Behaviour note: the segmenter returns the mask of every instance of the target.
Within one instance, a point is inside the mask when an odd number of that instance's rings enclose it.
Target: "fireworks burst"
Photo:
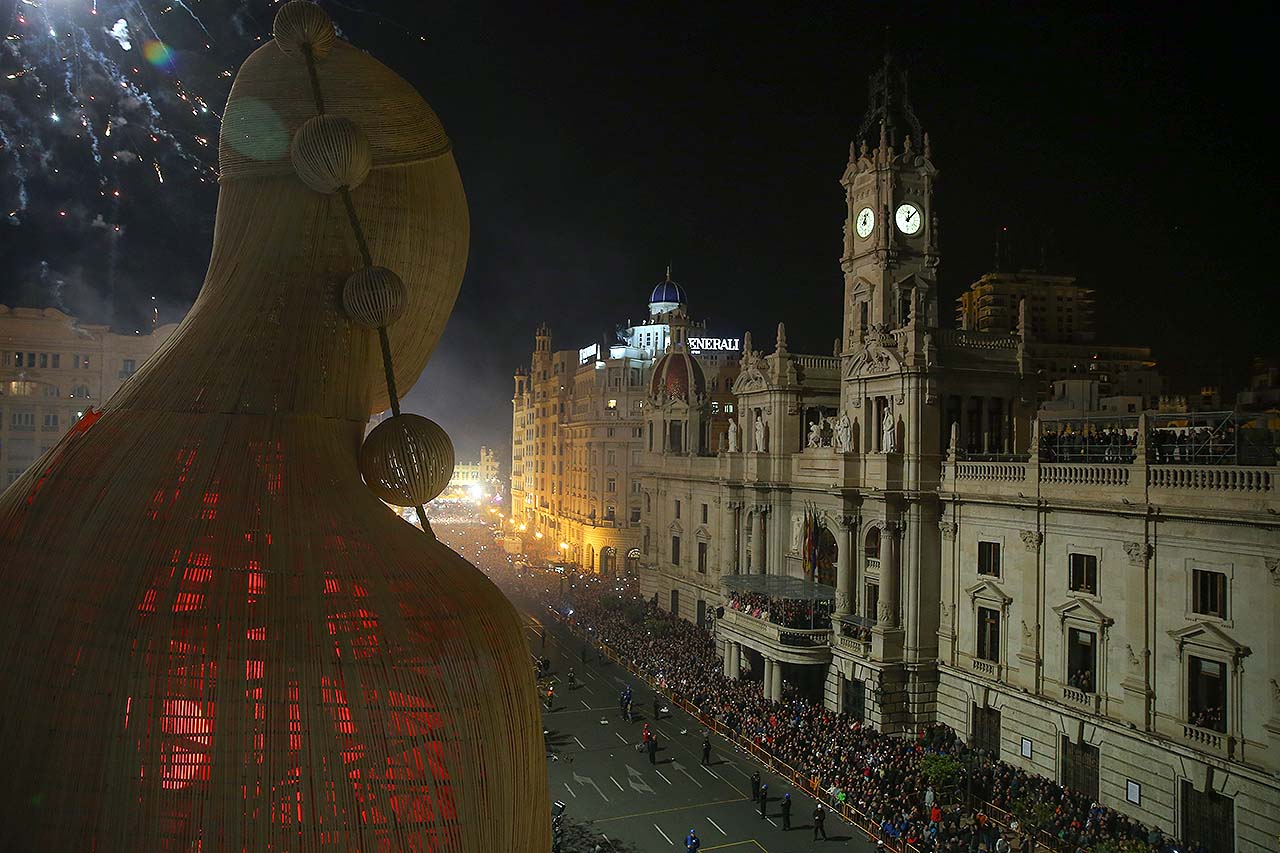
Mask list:
[[[16,248],[6,270],[10,279],[78,276],[116,309],[153,290],[157,269],[175,283],[168,291],[175,304],[191,299],[198,284],[200,252],[182,251],[182,245],[206,245],[211,234],[220,114],[238,64],[270,36],[271,22],[282,0],[20,0],[0,15],[0,232],[9,231],[5,241]],[[368,14],[338,2],[347,14]]]

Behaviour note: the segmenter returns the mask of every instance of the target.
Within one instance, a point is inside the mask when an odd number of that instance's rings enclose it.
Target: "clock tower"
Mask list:
[[[859,351],[872,328],[887,331],[903,328],[912,322],[937,327],[937,224],[932,195],[937,174],[928,135],[924,133],[910,103],[908,76],[887,53],[882,67],[869,79],[868,109],[851,146],[849,160],[841,179],[847,207],[841,268],[844,276],[844,351]]]

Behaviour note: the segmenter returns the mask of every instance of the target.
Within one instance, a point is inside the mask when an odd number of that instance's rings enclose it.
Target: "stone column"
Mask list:
[[[775,698],[772,694],[772,687],[774,682],[775,662],[766,656],[764,660],[763,694],[765,699],[771,699]]]
[[[782,698],[782,666],[781,662],[775,661],[772,670],[771,692],[773,700],[778,700]]]
[[[736,510],[733,501],[726,501],[724,505],[723,524],[721,540],[721,551],[720,560],[722,573],[729,574],[738,574],[734,522]]]
[[[739,676],[741,671],[741,645],[736,642],[731,642],[729,647],[731,662],[730,671],[725,675],[736,680]]]
[[[990,421],[989,401],[985,396],[977,398],[979,407],[979,426],[981,439],[980,444],[980,452],[985,453],[989,452],[990,432]]]
[[[744,503],[739,502],[735,520],[735,534],[737,538],[737,568],[739,573],[749,573],[746,527],[748,523],[748,511]]]
[[[897,628],[898,616],[898,601],[900,577],[900,568],[898,564],[898,523],[888,522],[882,530],[880,583],[877,622],[878,626],[885,629]]]
[[[761,574],[767,574],[765,539],[766,535],[765,506],[757,506],[755,512],[755,529],[752,539],[752,567],[755,572]]]
[[[854,542],[852,517],[846,515],[839,523],[840,536],[838,541],[836,599],[835,616],[847,616],[851,613],[854,567],[853,554]]]
[[[726,640],[725,643],[723,657],[723,673],[726,678],[731,678],[735,676],[732,668],[733,651],[736,644],[731,641]]]

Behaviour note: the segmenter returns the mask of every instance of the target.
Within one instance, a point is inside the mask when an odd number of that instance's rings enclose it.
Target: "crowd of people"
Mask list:
[[[734,590],[730,592],[728,605],[731,609],[792,629],[822,629],[831,627],[830,600],[807,600],[772,597],[763,593]]]
[[[1137,431],[1111,428],[1097,429],[1090,426],[1078,430],[1068,423],[1059,429],[1049,423],[1041,431],[1039,451],[1041,461],[1058,462],[1131,463],[1136,459]]]
[[[1155,429],[1150,431],[1148,439],[1148,451],[1149,461],[1164,464],[1229,464],[1235,460],[1237,450],[1235,429],[1234,425],[1228,422],[1220,427],[1209,427],[1174,429]]]
[[[1033,832],[1048,834],[1063,851],[1084,851],[1107,842],[1127,841],[1153,853],[1208,853],[1196,844],[1174,846],[1168,837],[1098,803],[1088,795],[1018,769],[970,746],[946,726],[930,726],[909,737],[883,735],[845,713],[836,713],[784,686],[783,700],[765,700],[759,681],[725,676],[712,633],[660,609],[624,580],[572,575],[562,584],[560,575],[530,566],[501,572],[480,563],[510,595],[551,608],[594,644],[608,649],[642,677],[680,697],[817,784],[833,809],[848,805],[894,849],[905,842],[921,853],[970,853],[975,850],[1037,850]],[[950,756],[962,770],[955,788],[934,790],[924,764],[929,755]],[[1022,818],[1001,827],[982,810],[991,807]],[[731,600],[730,607],[759,608],[764,603],[749,593]],[[487,550],[483,542],[468,542],[463,548],[478,556]]]
[[[765,700],[759,682],[725,677],[711,633],[640,600],[633,590],[623,593],[587,577],[574,584],[560,610],[577,629],[611,650],[642,676],[681,697],[808,778],[816,779],[834,807],[850,804],[891,843],[908,842],[923,853],[965,853],[984,843],[987,849],[1032,849],[1028,830],[1042,830],[1060,842],[1063,850],[1088,849],[1104,841],[1133,840],[1154,852],[1173,849],[1165,836],[1076,792],[996,760],[991,755],[971,749],[947,727],[936,726],[923,730],[914,739],[885,735],[785,688],[783,701]],[[988,803],[1004,811],[1016,811],[1020,803],[1036,802],[1046,817],[1037,825],[1004,830],[955,796],[946,800],[932,791],[921,762],[929,754],[950,755],[966,768],[975,803]],[[1179,850],[1200,851],[1194,844]]]

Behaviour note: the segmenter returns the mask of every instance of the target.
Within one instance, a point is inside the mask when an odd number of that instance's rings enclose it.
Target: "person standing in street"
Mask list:
[[[782,827],[783,831],[789,831],[791,827],[791,815],[792,803],[790,793],[785,793],[780,805],[782,821]]]
[[[648,753],[649,763],[656,766],[657,739],[656,736],[651,735],[646,742],[647,751]]]
[[[820,802],[816,807],[813,816],[813,840],[817,841],[820,833],[823,841],[827,840],[827,835],[825,829],[825,825],[826,811]]]
[[[754,801],[759,799],[761,783],[761,778],[758,771],[754,771],[750,778],[751,784],[752,800]]]
[[[652,718],[656,721],[660,718],[660,712],[661,706],[660,699],[656,694],[653,700],[652,710],[653,710]]]
[[[700,850],[701,844],[700,839],[698,838],[694,829],[690,829],[685,841],[687,853],[696,853]]]
[[[704,736],[702,747],[702,766],[710,766],[711,746],[709,738],[710,737]]]
[[[766,818],[768,795],[768,783],[761,785],[759,796],[759,803],[760,815],[762,820]]]

